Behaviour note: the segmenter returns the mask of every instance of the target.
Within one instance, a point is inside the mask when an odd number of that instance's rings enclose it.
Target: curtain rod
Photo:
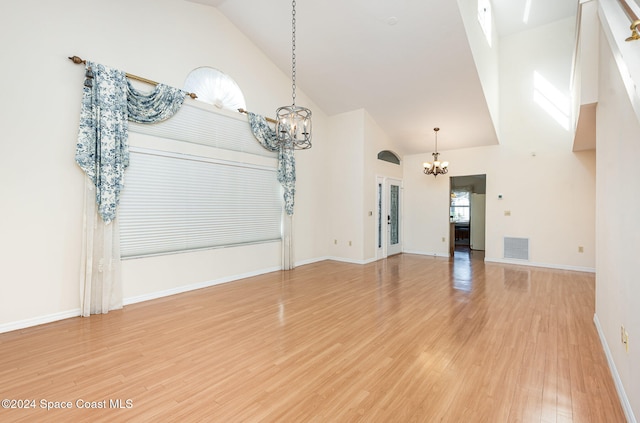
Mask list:
[[[267,117],[265,117],[265,120],[272,123],[277,123],[277,120]],[[242,108],[240,108],[236,110],[241,113],[246,114],[248,113],[248,111]]]
[[[619,2],[628,17],[632,22],[630,28],[632,32],[631,36],[624,41],[631,41],[640,39],[640,35],[637,30],[637,28],[640,24],[640,21],[638,17],[625,0],[619,0]]]
[[[154,81],[135,75],[129,73],[125,73],[127,78],[135,80],[155,86],[159,84],[158,82]],[[78,64],[86,64],[86,60],[74,55],[75,56],[68,57],[73,63]],[[197,99],[197,95],[194,93],[187,93],[187,95],[193,99]]]

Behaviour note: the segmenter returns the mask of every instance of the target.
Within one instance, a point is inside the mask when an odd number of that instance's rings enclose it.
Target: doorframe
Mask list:
[[[379,260],[387,257],[385,221],[382,217],[386,209],[386,202],[384,193],[385,181],[385,177],[381,176],[376,176],[376,183],[375,188],[376,196],[375,211],[376,209],[375,230],[375,234],[374,238],[375,242],[375,259]]]
[[[485,229],[485,244],[486,242],[486,224],[487,220],[486,215],[486,195],[487,173],[480,173],[482,174],[462,175],[451,176],[449,179],[449,193],[452,194],[454,187],[454,179],[473,178],[482,178],[484,183],[485,203],[485,214],[483,222]],[[475,193],[470,191],[470,201],[469,212],[470,216],[469,223],[469,249],[472,250],[471,237],[471,232],[472,222],[471,215],[473,212],[471,202],[471,195]],[[450,240],[450,249],[455,250],[455,235],[451,233],[452,240]],[[451,218],[451,200],[449,200],[449,215]]]
[[[376,207],[375,234],[374,239],[375,241],[376,261],[388,257],[388,234],[389,230],[386,217],[389,213],[389,206],[388,195],[389,187],[392,182],[399,187],[398,222],[399,239],[400,249],[399,253],[403,252],[403,203],[404,199],[403,190],[403,183],[402,179],[386,176],[377,175],[375,188],[376,192]],[[382,230],[380,230],[380,223],[382,226]]]

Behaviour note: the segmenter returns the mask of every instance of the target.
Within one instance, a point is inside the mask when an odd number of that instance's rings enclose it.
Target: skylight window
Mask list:
[[[530,12],[531,6],[531,0],[527,0],[525,6],[523,18],[523,23],[527,24],[529,19]]]
[[[492,46],[492,19],[491,4],[489,0],[478,0],[478,20],[483,31],[486,39],[490,47]]]

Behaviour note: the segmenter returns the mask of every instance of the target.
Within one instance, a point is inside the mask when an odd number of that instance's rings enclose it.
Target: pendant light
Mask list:
[[[292,0],[292,105],[278,108],[276,114],[277,121],[275,130],[277,135],[279,144],[284,148],[297,149],[307,149],[311,147],[311,112],[309,109],[295,105],[296,95],[296,9],[296,0]]]
[[[439,159],[439,154],[437,150],[437,135],[440,128],[434,128],[435,136],[435,152],[431,154],[434,158],[433,162],[425,162],[423,165],[425,174],[429,175],[433,174],[435,178],[440,174],[445,174],[448,172],[448,168],[449,162],[441,162]]]

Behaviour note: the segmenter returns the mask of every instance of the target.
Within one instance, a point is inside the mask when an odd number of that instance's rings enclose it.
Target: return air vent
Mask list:
[[[504,237],[504,259],[516,259],[529,260],[529,238],[524,238]]]

